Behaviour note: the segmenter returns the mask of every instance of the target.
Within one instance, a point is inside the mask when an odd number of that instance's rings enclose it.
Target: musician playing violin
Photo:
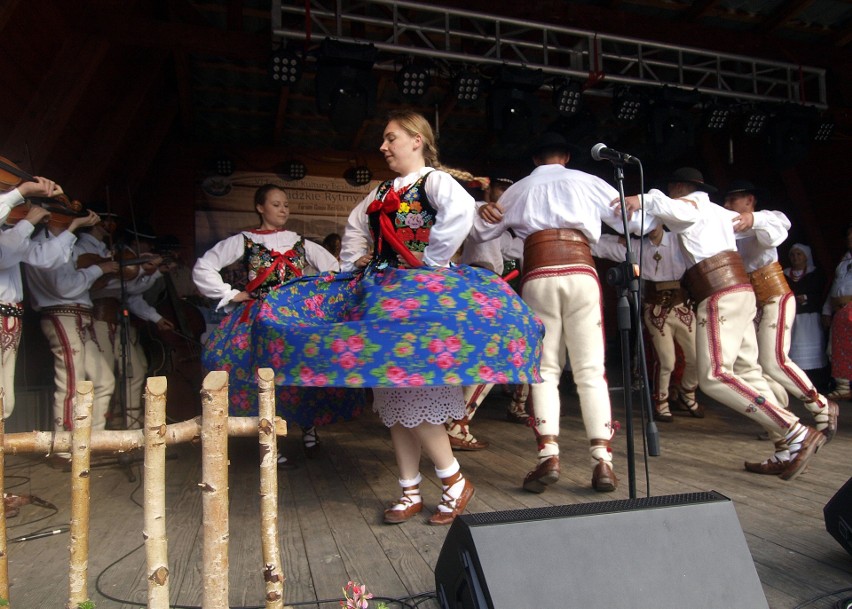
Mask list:
[[[53,181],[47,178],[35,176],[35,181],[23,181],[15,187],[4,192],[0,192],[0,223],[5,222],[9,214],[14,207],[24,204],[28,197],[51,197],[62,191]]]
[[[46,241],[32,241],[31,237],[36,227],[47,221],[52,213],[40,206],[31,206],[14,226],[5,226],[0,233],[0,382],[5,394],[3,412],[4,419],[11,415],[15,405],[14,383],[17,354],[22,334],[23,300],[24,296],[20,265],[21,261],[35,268],[51,269],[68,261],[71,255],[72,247],[76,240],[75,231],[96,221],[96,216],[89,214],[76,216],[68,222],[64,230],[57,229],[57,238]],[[35,182],[23,182],[17,187],[0,195],[0,206],[4,220],[12,207],[24,202],[25,196],[48,196],[56,189],[54,182],[45,178],[37,178]]]
[[[141,427],[144,410],[142,400],[145,377],[148,369],[148,361],[139,339],[139,334],[135,325],[127,323],[122,330],[122,311],[126,310],[133,316],[144,321],[150,321],[163,331],[173,328],[173,324],[158,312],[141,297],[161,275],[156,266],[159,259],[148,255],[151,242],[156,237],[149,228],[127,229],[121,243],[111,249],[118,218],[114,213],[104,212],[101,217],[105,219],[80,238],[79,253],[117,259],[120,266],[120,272],[106,276],[92,286],[90,294],[93,305],[94,330],[97,341],[112,362],[114,374],[125,391],[124,398],[117,391],[114,395],[113,406],[122,405],[124,418],[121,424],[125,429],[136,429]],[[127,301],[122,307],[122,289]],[[148,257],[149,261],[142,263],[137,261]],[[122,331],[128,332],[122,341]]]
[[[32,308],[41,314],[41,328],[48,341],[54,360],[54,374],[55,388],[53,412],[54,428],[58,431],[71,429],[73,425],[73,406],[77,383],[87,379],[94,384],[94,398],[92,420],[92,429],[104,429],[108,407],[115,383],[111,362],[95,337],[92,314],[92,303],[88,293],[91,286],[103,274],[118,272],[118,262],[107,260],[79,270],[76,266],[78,251],[75,247],[66,261],[50,268],[41,268],[28,264],[24,267],[27,278]],[[50,223],[47,231],[32,239],[37,243],[48,243],[64,239],[64,249],[68,250],[73,242],[63,234],[75,226],[94,226],[101,220],[96,213],[90,211],[72,218],[67,230],[63,230],[60,223]],[[70,453],[51,455],[50,464],[65,469],[70,465]]]

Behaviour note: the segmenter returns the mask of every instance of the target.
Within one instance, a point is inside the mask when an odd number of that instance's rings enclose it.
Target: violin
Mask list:
[[[21,169],[14,163],[10,160],[4,157],[0,156],[0,191],[7,191],[17,187],[24,182],[39,182],[35,177]],[[56,188],[56,196],[65,196],[61,187],[57,183]]]

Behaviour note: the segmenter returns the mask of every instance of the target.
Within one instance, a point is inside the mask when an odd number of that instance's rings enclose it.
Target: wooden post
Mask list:
[[[0,598],[9,601],[8,568],[7,539],[6,519],[5,510],[5,500],[3,504],[3,509],[0,513]],[[5,452],[3,439],[5,435],[5,406],[4,402],[5,398],[4,388],[0,386],[0,498],[5,498]]]
[[[202,504],[203,544],[202,551],[203,573],[203,596],[202,604],[204,609],[228,609],[229,583],[228,543],[229,527],[228,500],[228,438],[227,434],[228,410],[228,373],[214,370],[205,377],[201,391],[202,413],[201,437],[202,441]]]
[[[274,372],[269,368],[258,369],[259,403],[259,422],[258,426],[260,450],[260,515],[262,550],[264,563],[263,572],[265,587],[265,603],[267,609],[283,609],[283,590],[284,578],[281,566],[278,539],[278,489],[277,466],[277,438],[274,427],[275,413],[275,395]]]
[[[145,442],[144,465],[144,523],[143,538],[145,542],[147,568],[148,596],[147,608],[152,609],[169,609],[169,575],[166,524],[165,477],[166,447],[164,437],[166,433],[166,397],[167,381],[165,376],[147,378],[144,400],[145,404],[144,424]]]
[[[71,450],[72,459],[71,466],[70,566],[69,571],[69,601],[66,609],[77,609],[80,603],[88,600],[87,587],[90,504],[90,455],[91,417],[94,393],[92,381],[83,381],[78,384],[75,398]]]

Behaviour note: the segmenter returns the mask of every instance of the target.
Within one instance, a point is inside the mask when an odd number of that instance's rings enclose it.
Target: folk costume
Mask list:
[[[755,294],[737,250],[733,221],[737,214],[711,202],[707,193],[698,188],[710,189],[697,170],[683,169],[670,181],[694,184],[697,189],[682,198],[672,199],[657,189],[652,189],[645,197],[645,209],[652,219],[650,226],[658,219],[678,236],[688,267],[685,280],[692,297],[698,303],[696,314],[698,333],[696,338],[697,360],[700,388],[708,395],[761,425],[768,433],[783,436],[790,448],[791,460],[780,474],[783,479],[793,479],[802,471],[810,458],[827,439],[822,434],[801,424],[796,416],[781,405],[768,385],[758,362],[758,343],[754,321],[756,314]],[[760,228],[760,212],[755,212],[755,228]]]
[[[736,245],[755,293],[757,308],[755,321],[758,345],[758,361],[779,404],[787,408],[790,394],[800,400],[814,417],[817,429],[830,441],[837,430],[838,405],[819,393],[809,378],[788,356],[792,327],[796,314],[796,301],[778,262],[777,247],[787,238],[790,222],[783,213],[769,210],[754,212],[755,224],[751,231],[737,234]],[[781,464],[790,458],[781,437],[775,437],[776,454],[769,467],[745,466],[752,471],[771,474],[781,472]]]
[[[790,287],[796,298],[796,313],[791,333],[789,356],[803,371],[815,371],[828,366],[825,333],[821,323],[821,313],[825,284],[825,276],[814,264],[811,247],[796,242],[789,251],[798,250],[806,257],[806,268],[800,272],[790,267],[784,269],[784,274]]]
[[[703,407],[696,401],[695,393],[698,387],[695,339],[696,335],[694,313],[681,283],[686,265],[676,236],[669,232],[663,232],[659,243],[655,244],[646,236],[644,240],[632,239],[632,251],[637,252],[641,250],[641,267],[643,283],[642,307],[644,324],[654,348],[654,364],[652,370],[653,396],[656,420],[668,422],[673,420],[669,402],[669,389],[677,361],[676,344],[683,353],[684,365],[677,400],[694,416],[701,419],[704,415]],[[618,262],[625,261],[626,247],[615,235],[602,235],[600,241],[591,247],[594,256]]]
[[[0,385],[4,390],[4,419],[11,415],[15,405],[15,397],[14,384],[17,354],[22,336],[22,321],[24,310],[22,304],[24,296],[20,262],[37,268],[48,269],[64,263],[70,259],[71,251],[76,239],[72,232],[65,231],[57,238],[42,242],[30,241],[35,227],[28,220],[20,220],[17,224],[0,232]]]
[[[503,214],[501,222],[490,224],[477,216],[473,234],[477,240],[491,239],[511,229],[516,237],[525,239],[524,264],[521,292],[523,299],[543,322],[545,329],[541,366],[542,383],[531,386],[532,422],[538,445],[538,467],[526,476],[523,487],[532,492],[542,492],[559,477],[559,448],[558,444],[560,407],[558,384],[563,371],[567,351],[576,384],[593,467],[592,486],[599,491],[613,491],[618,483],[612,470],[610,441],[615,433],[604,366],[605,347],[601,287],[588,244],[599,241],[602,220],[619,232],[623,231],[621,220],[609,207],[619,193],[601,178],[557,164],[546,164],[536,167],[530,175],[509,187],[500,198]]]
[[[827,299],[823,307],[822,315],[831,316],[831,351],[830,355],[832,375],[837,386],[834,392],[828,395],[832,398],[848,400],[852,399],[852,391],[850,391],[850,379],[852,379],[852,252],[847,251],[836,268],[833,282]],[[849,233],[850,228],[847,232],[847,240]]]
[[[98,264],[82,269],[76,269],[77,252],[76,248],[69,261],[50,270],[40,269],[27,265],[25,271],[33,308],[41,313],[41,328],[48,341],[54,360],[55,388],[53,413],[55,431],[71,430],[73,426],[73,408],[77,383],[86,379],[93,383],[94,394],[92,425],[93,430],[104,429],[110,401],[115,385],[111,348],[107,345],[99,345],[95,334],[89,290],[94,282],[104,274]],[[53,236],[49,232],[38,237],[38,241],[49,241],[64,238]]]
[[[193,270],[193,278],[201,294],[217,301],[217,308],[231,311],[207,340],[201,362],[207,370],[224,370],[229,372],[230,394],[229,412],[233,416],[256,416],[258,411],[256,369],[270,364],[258,360],[256,350],[252,350],[252,327],[266,300],[278,287],[313,273],[327,273],[338,270],[337,260],[322,247],[288,230],[254,230],[242,232],[220,242],[198,259]],[[366,398],[359,392],[348,392],[338,388],[322,390],[279,384],[276,403],[277,415],[307,431],[312,427],[347,419],[360,413]],[[220,270],[240,261],[240,268],[230,284],[222,278]],[[251,300],[234,305],[231,301],[240,291],[249,292]]]

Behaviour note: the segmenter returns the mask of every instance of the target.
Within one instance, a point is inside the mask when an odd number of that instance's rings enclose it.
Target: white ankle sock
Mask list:
[[[808,430],[804,425],[797,423],[795,427],[785,436],[791,456],[796,454],[799,450]]]
[[[455,474],[460,470],[460,466],[457,460],[454,457],[452,464],[448,467],[444,469],[435,468],[435,473],[439,478],[444,479],[449,477]]]

